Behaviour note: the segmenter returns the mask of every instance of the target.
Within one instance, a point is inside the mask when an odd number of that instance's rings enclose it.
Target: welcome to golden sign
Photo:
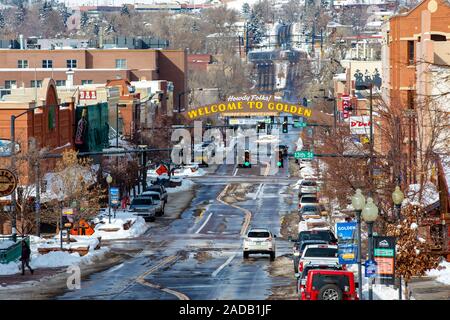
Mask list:
[[[266,95],[243,95],[241,96],[229,96],[226,102],[218,103],[203,106],[187,111],[188,116],[191,120],[203,117],[212,116],[219,113],[224,116],[236,116],[259,115],[263,116],[269,114],[280,113],[282,112],[305,117],[312,117],[312,110],[299,104],[295,104],[279,101],[275,101],[274,96]]]

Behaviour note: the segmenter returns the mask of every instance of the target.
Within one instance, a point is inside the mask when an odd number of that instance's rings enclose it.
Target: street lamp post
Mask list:
[[[404,195],[399,186],[396,186],[394,191],[392,194],[392,199],[394,203],[396,213],[399,223],[401,219],[401,205],[403,201],[404,197]],[[402,300],[402,280],[400,275],[398,278],[399,298],[399,300]]]
[[[399,186],[396,186],[394,192],[392,193],[392,197],[395,207],[396,214],[399,221],[401,220],[401,205],[403,201],[404,197],[404,195]]]
[[[108,186],[108,209],[109,225],[111,222],[111,207],[110,190],[110,186],[113,180],[110,174],[109,173],[106,179]]]
[[[352,198],[352,205],[355,210],[357,222],[358,250],[357,254],[358,274],[358,294],[361,300],[363,299],[362,292],[362,275],[361,252],[361,212],[364,207],[365,203],[365,199],[362,194],[360,189],[357,189],[355,194]]]
[[[362,212],[362,216],[363,220],[367,223],[368,227],[368,250],[369,254],[368,259],[373,261],[373,225],[378,217],[378,208],[374,203],[372,198],[368,196],[367,202]],[[373,300],[373,291],[372,287],[373,283],[371,277],[369,280],[369,300]]]

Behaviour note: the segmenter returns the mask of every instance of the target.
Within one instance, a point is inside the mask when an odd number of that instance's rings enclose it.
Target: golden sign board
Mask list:
[[[298,116],[308,117],[312,117],[312,110],[299,104],[284,102],[280,100],[276,101],[275,97],[270,95],[257,95],[247,94],[249,95],[233,96],[229,96],[225,101],[198,107],[187,111],[188,118],[192,120],[204,117],[212,116],[218,114],[229,116],[231,113],[235,116],[245,116],[249,115],[256,116],[261,116],[274,115],[282,112]]]
[[[16,189],[18,181],[17,182],[17,178],[10,170],[4,169],[0,169],[0,196],[7,196],[11,194]]]

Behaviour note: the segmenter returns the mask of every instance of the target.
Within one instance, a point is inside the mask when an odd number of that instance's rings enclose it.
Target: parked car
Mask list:
[[[310,195],[305,195],[301,196],[299,202],[298,207],[299,211],[304,204],[312,205],[314,204],[318,206],[319,205],[317,197]]]
[[[316,194],[318,189],[317,183],[315,181],[307,180],[303,180],[300,186],[300,195],[309,194]]]
[[[146,197],[142,198],[138,197],[134,197],[136,198],[133,198],[129,207],[128,211],[132,212],[135,215],[143,217],[145,221],[149,221],[151,222],[155,221],[156,211],[156,206],[152,198],[150,197]]]
[[[310,215],[316,216],[320,216],[321,215],[320,206],[315,204],[311,205],[311,204],[304,205],[303,204],[300,210],[299,208],[299,214],[300,218]]]
[[[298,270],[299,262],[304,250],[307,245],[318,244],[328,244],[326,241],[322,240],[302,240],[304,241],[295,242],[294,246],[293,247],[293,260],[294,272],[297,277],[299,273]]]
[[[304,267],[302,272],[297,279],[297,292],[301,294],[305,289],[307,276],[310,271],[319,269],[320,270],[346,270],[345,266],[344,265],[336,264],[317,264],[309,263],[304,266]]]
[[[339,264],[338,253],[338,248],[336,245],[320,244],[313,244],[311,245],[307,245],[303,251],[299,261],[298,270],[300,274],[303,270],[303,266],[309,263],[316,264]]]
[[[246,237],[244,238],[243,249],[243,258],[246,259],[249,257],[249,254],[270,254],[270,260],[273,261],[275,260],[276,250],[276,245],[275,241],[276,235],[272,234],[268,229],[262,228],[255,228],[249,230]]]
[[[301,294],[301,300],[358,300],[358,295],[357,297],[355,282],[353,273],[349,271],[337,270],[312,270],[308,272],[304,289]]]
[[[156,212],[156,216],[162,216],[164,213],[165,204],[164,201],[163,201],[160,193],[153,191],[145,191],[139,195],[139,198],[151,198],[153,201]]]
[[[144,191],[144,192],[149,191],[157,192],[160,193],[162,201],[166,204],[168,200],[168,194],[166,189],[163,185],[159,185],[155,184],[147,187]]]

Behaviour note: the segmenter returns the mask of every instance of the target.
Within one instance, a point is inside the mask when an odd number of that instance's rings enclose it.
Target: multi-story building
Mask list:
[[[67,74],[69,70],[73,71],[73,85],[80,85],[98,83],[105,83],[110,80],[121,79],[130,81],[149,80],[166,80],[173,83],[175,100],[181,102],[181,108],[185,107],[186,95],[182,94],[186,92],[187,56],[184,50],[140,50],[118,49],[66,49],[44,50],[13,50],[5,49],[0,51],[0,84],[6,89],[14,87],[40,87],[44,78],[51,78],[55,80],[57,86],[64,86],[67,80]],[[182,99],[177,99],[179,94]]]
[[[384,37],[382,53],[383,77],[383,97],[387,104],[393,108],[393,112],[397,113],[403,128],[402,152],[407,160],[403,172],[407,173],[405,182],[409,184],[417,182],[422,172],[417,171],[417,163],[420,159],[421,146],[418,146],[420,130],[426,127],[420,124],[423,120],[417,110],[423,111],[424,97],[431,96],[431,81],[432,73],[428,72],[432,65],[438,65],[447,59],[450,40],[450,4],[443,0],[424,0],[408,12],[394,16],[383,26],[383,33]]]

